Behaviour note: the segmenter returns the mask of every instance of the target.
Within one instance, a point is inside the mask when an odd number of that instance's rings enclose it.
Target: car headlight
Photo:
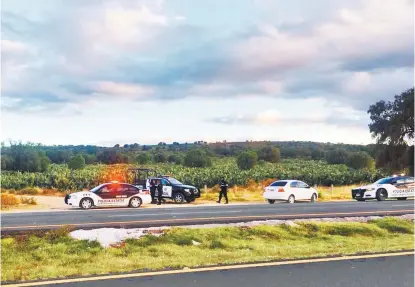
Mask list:
[[[367,191],[371,191],[375,190],[375,188],[368,188]]]
[[[183,191],[190,192],[190,189],[183,189],[185,190]]]

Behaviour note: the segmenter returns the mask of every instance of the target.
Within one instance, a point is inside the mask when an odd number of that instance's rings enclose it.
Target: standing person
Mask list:
[[[228,184],[224,178],[222,178],[220,184],[220,188],[219,201],[218,199],[217,203],[220,203],[222,198],[222,195],[225,199],[225,204],[228,204],[228,199],[227,194]]]
[[[152,203],[155,203],[155,194],[157,187],[155,183],[154,179],[151,179],[150,184],[150,192],[152,200]]]
[[[161,205],[162,199],[163,189],[163,185],[161,180],[159,180],[159,182],[157,186],[158,196],[158,201],[157,205]]]

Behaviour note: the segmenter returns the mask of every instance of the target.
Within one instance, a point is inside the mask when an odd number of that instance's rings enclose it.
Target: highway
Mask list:
[[[333,217],[368,216],[375,215],[383,216],[388,215],[398,215],[414,213],[414,200],[402,201],[391,200],[382,202],[373,201],[367,202],[333,202],[317,203],[303,202],[292,204],[281,203],[272,205],[268,204],[233,205],[172,207],[165,205],[160,208],[142,208],[138,209],[124,208],[118,208],[83,210],[54,211],[46,212],[6,213],[2,213],[1,224],[2,235],[7,234],[25,232],[31,230],[47,230],[59,228],[68,224],[75,229],[89,229],[105,227],[125,228],[140,227],[150,227],[172,225],[177,226],[195,224],[220,223],[242,222],[258,220]]]
[[[67,279],[13,284],[9,287],[49,286],[70,287],[108,287],[112,286],[127,287],[159,287],[163,286],[176,287],[209,287],[213,286],[246,287],[258,286],[265,287],[383,287],[397,286],[402,287],[414,287],[414,257],[412,253],[391,256],[378,255],[370,257],[346,258],[337,258],[325,260],[304,260],[300,262],[288,262],[281,264],[263,266],[253,264],[227,267],[196,269],[186,271],[149,273],[138,273]]]

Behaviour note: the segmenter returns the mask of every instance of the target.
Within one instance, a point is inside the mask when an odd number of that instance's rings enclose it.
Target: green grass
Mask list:
[[[371,252],[380,252],[413,249],[414,239],[414,229],[412,221],[389,218],[385,218],[367,223],[303,223],[293,227],[288,225],[272,226],[212,228],[202,229],[190,229],[178,228],[169,230],[160,237],[149,235],[138,240],[130,238],[118,247],[102,248],[97,242],[79,241],[71,239],[65,231],[56,231],[41,237],[37,236],[7,238],[1,239],[2,271],[1,275],[2,281],[16,281],[64,277],[75,275],[85,275],[142,270],[158,270],[168,268],[178,268],[249,262],[351,254]],[[201,242],[201,245],[193,245],[193,241]]]

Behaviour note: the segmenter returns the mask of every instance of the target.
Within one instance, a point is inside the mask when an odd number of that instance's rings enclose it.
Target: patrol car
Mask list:
[[[415,184],[414,177],[402,175],[395,175],[380,179],[374,183],[369,185],[359,187],[352,190],[352,198],[358,201],[364,201],[368,199],[377,199],[378,201],[382,201],[388,198],[396,198],[399,200],[405,200],[409,197],[413,197],[415,195],[414,190]]]
[[[194,186],[184,184],[172,177],[168,176],[162,176],[152,177],[148,177],[146,184],[146,189],[150,189],[150,182],[153,180],[157,186],[160,181],[163,186],[163,191],[162,198],[166,198],[171,199],[176,203],[182,204],[185,201],[189,203],[195,201],[195,199],[200,197],[200,190]],[[156,190],[155,198],[159,197],[158,196],[158,191]]]
[[[135,186],[125,183],[119,183],[115,181],[109,183],[105,183],[97,186],[88,191],[80,191],[66,195],[64,200],[67,205],[74,207],[79,207],[83,209],[89,209],[93,207],[108,206],[120,206],[138,208],[143,204],[151,203],[151,196],[149,190],[142,190]]]

